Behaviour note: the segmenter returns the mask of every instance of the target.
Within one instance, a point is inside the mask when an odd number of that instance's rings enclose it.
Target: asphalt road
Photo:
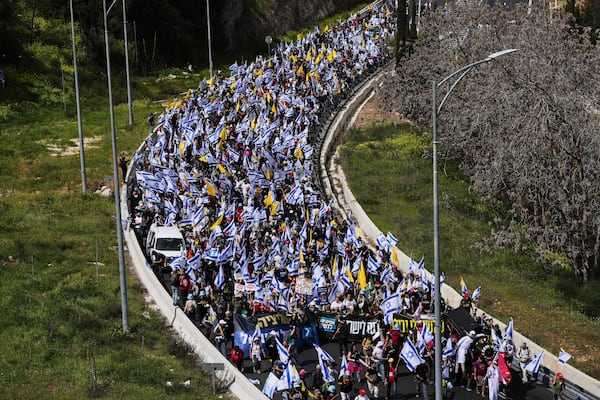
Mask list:
[[[553,396],[549,389],[538,383],[533,382],[528,384],[523,384],[517,371],[511,370],[513,374],[513,378],[507,389],[507,397],[503,397],[512,400],[552,400]],[[399,376],[397,381],[398,395],[398,400],[416,399],[416,389],[412,374],[402,365],[399,369]],[[312,372],[317,363],[316,351],[312,348],[306,348],[299,352],[297,359],[300,366],[308,372]],[[252,379],[257,379],[261,381],[257,387],[262,390],[264,382],[268,375],[268,371],[259,374],[247,373],[247,371],[252,371],[251,361],[245,359],[244,364],[247,376]],[[480,400],[484,398],[473,391],[469,392],[460,387],[456,389],[456,400]],[[339,360],[338,343],[321,343],[321,347],[327,351],[331,356]],[[355,383],[354,390],[351,394],[352,399],[356,396],[359,388],[366,388],[366,383]],[[386,389],[381,383],[380,385],[379,392],[381,400],[385,399]],[[429,395],[429,399],[434,399],[434,385],[430,384],[428,388]],[[263,361],[262,366],[263,370],[267,370],[269,365],[268,361]],[[273,399],[277,399],[282,397],[276,394]],[[364,368],[360,376],[364,378]],[[339,368],[339,361],[336,366]]]

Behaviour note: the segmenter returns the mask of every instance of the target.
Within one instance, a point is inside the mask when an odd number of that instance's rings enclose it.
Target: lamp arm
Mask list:
[[[471,71],[476,65],[486,62],[486,59],[481,61],[470,65],[464,68],[461,68],[460,70],[446,78],[437,85],[437,88],[451,77],[456,75],[457,73],[462,72],[462,73],[452,84],[440,102],[438,106],[436,111],[438,115],[439,115],[448,97],[459,81],[461,81],[463,77]]]

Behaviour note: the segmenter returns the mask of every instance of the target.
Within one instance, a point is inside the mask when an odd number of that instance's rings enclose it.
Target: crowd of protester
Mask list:
[[[422,264],[412,263],[410,273],[402,275],[394,252],[395,238],[390,234],[378,238],[376,247],[367,246],[351,217],[342,220],[320,192],[312,140],[322,121],[357,83],[389,59],[388,48],[395,31],[394,1],[378,3],[333,27],[328,26],[298,37],[297,42],[277,45],[268,59],[259,55],[252,63],[230,65],[230,75],[220,72],[186,95],[183,100],[170,104],[160,116],[151,115],[151,131],[141,152],[134,154],[129,190],[130,222],[143,248],[150,225],[179,226],[186,242],[179,258],[167,259],[159,252],[148,255],[153,270],[172,294],[173,304],[182,310],[232,363],[241,370],[255,374],[274,373],[278,378],[285,372],[276,347],[279,339],[295,363],[299,322],[326,313],[337,315],[337,329],[332,339],[338,342],[340,356],[349,362],[340,374],[341,359],[328,363],[330,379],[325,379],[320,363],[308,371],[298,366],[298,378],[282,394],[291,399],[339,399],[398,398],[397,371],[402,362],[400,351],[405,341],[422,342],[423,323],[407,333],[388,321],[381,305],[393,293],[399,296],[397,313],[418,317],[432,311],[431,290]],[[464,386],[485,394],[490,359],[478,346],[470,346],[478,333],[490,341],[494,328],[485,317],[478,319],[479,328],[460,337],[459,330],[449,330],[444,345],[453,350],[444,356],[444,398],[453,398],[454,386]],[[290,315],[292,328],[285,337],[278,337],[275,331],[254,340],[247,355],[234,342],[234,313],[248,317],[276,312]],[[419,347],[423,361],[414,370],[416,396],[427,398],[432,377],[434,350],[431,340]],[[380,319],[380,331],[358,343],[349,343],[345,319],[352,316]],[[312,295],[295,289],[299,279],[309,278],[313,285]],[[510,342],[504,342],[504,357],[519,356]],[[464,306],[473,312],[470,301]]]

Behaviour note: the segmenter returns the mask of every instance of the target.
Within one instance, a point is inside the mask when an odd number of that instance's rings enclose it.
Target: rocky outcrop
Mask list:
[[[230,51],[243,50],[244,46],[250,43],[256,43],[268,35],[276,37],[286,32],[300,28],[331,15],[340,10],[348,9],[361,2],[357,0],[309,0],[301,1],[279,0],[256,0],[252,1],[244,0],[228,0],[224,4],[219,17],[224,34],[227,39],[226,50]]]

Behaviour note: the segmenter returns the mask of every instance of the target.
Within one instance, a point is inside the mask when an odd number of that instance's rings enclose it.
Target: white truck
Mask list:
[[[171,226],[161,226],[153,224],[148,233],[146,244],[146,254],[150,259],[154,252],[162,254],[168,262],[175,258],[179,257],[182,253],[185,254],[185,241],[181,232],[177,227]]]

